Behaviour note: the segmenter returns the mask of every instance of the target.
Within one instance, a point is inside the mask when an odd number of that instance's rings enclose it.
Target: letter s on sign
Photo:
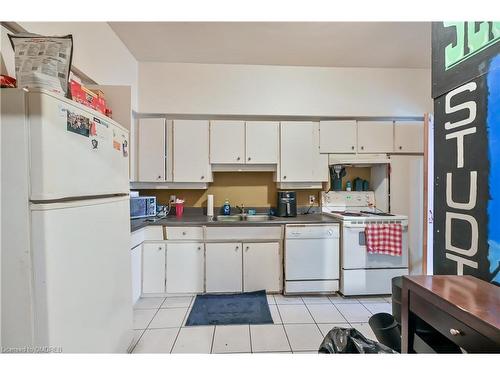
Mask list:
[[[474,101],[470,101],[464,102],[454,106],[451,106],[451,99],[456,95],[462,92],[467,91],[471,92],[476,90],[477,86],[476,82],[470,82],[449,92],[445,97],[445,113],[447,114],[454,113],[461,110],[468,109],[469,113],[467,118],[454,123],[450,122],[445,122],[445,128],[447,130],[462,126],[472,123],[476,117],[476,104]]]

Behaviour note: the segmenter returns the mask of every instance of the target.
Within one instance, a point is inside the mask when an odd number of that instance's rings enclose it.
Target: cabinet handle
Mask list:
[[[238,155],[237,160],[239,161],[241,159]]]
[[[247,251],[251,248],[249,246],[246,246],[246,251]]]
[[[201,246],[199,246],[198,249],[199,252],[201,250]]]
[[[248,161],[252,160],[251,159],[251,157],[248,157]]]
[[[162,249],[162,247],[160,245],[158,248],[158,251],[161,251]]]
[[[361,150],[364,150],[364,146],[361,146]]]
[[[236,252],[239,248],[239,246],[236,246],[235,250]]]
[[[161,175],[158,175],[157,179],[161,179]]]
[[[399,150],[402,150],[402,146],[399,146]]]
[[[202,180],[206,177],[202,175],[201,178]]]
[[[185,237],[186,233],[185,231],[181,233],[183,234],[181,235],[184,235]]]
[[[457,329],[451,328],[450,330],[450,334],[453,336],[458,336],[462,335],[462,332],[461,331]]]
[[[355,148],[355,146],[352,146],[351,149],[354,150]]]
[[[286,176],[283,176],[283,179],[286,179]]]

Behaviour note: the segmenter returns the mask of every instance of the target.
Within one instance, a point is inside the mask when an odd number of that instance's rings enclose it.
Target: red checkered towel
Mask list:
[[[395,256],[402,256],[402,224],[367,224],[365,228],[365,234],[367,251],[371,254],[381,254]]]

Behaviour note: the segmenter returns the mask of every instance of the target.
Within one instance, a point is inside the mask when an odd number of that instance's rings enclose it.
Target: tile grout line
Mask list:
[[[352,328],[351,322],[347,319],[345,315],[340,311],[335,304],[333,304],[335,308],[339,313],[345,320],[350,327]]]
[[[288,335],[288,334],[285,327],[281,314],[279,310],[278,304],[276,304],[276,308],[280,317],[282,327],[285,333],[286,338],[291,352],[293,353],[290,341]]]
[[[190,307],[192,302],[192,299],[189,305],[186,310],[185,314],[181,322],[181,324],[179,328],[173,343],[169,353],[172,354],[172,352],[174,348],[181,330],[182,326],[186,319],[189,312]]]
[[[248,327],[249,331],[250,347],[250,353],[253,354],[252,336],[251,333],[251,326],[249,323]]]
[[[133,352],[140,341],[148,329],[148,328],[153,320],[156,316],[159,311],[161,306],[164,302],[166,298],[165,296],[164,299],[160,304],[155,313],[151,319],[141,335],[135,344],[130,353],[134,353]]]
[[[310,311],[308,306],[304,301],[304,305],[305,305],[307,310],[309,313],[321,336],[323,336],[323,335],[320,328],[313,315]]]
[[[210,354],[214,354],[213,351],[215,336],[217,325],[214,325],[212,337],[211,347],[210,350]]]
[[[194,298],[196,297],[191,296],[191,301],[189,301],[189,305],[186,310],[186,313],[184,314],[184,318],[182,318],[181,326],[180,326],[176,336],[175,337],[174,341],[172,344],[172,348],[170,348],[170,354],[172,354],[172,350],[173,351],[178,338],[181,333],[182,325],[185,321],[187,324],[187,316],[190,312],[189,309],[194,302]],[[163,303],[167,300],[168,297],[167,297]]]

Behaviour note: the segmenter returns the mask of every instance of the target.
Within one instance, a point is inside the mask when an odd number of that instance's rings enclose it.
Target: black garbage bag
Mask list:
[[[319,349],[318,353],[331,354],[376,354],[380,353],[397,354],[397,352],[384,345],[369,339],[364,336],[357,330],[353,328],[346,328],[334,327],[325,337]]]

